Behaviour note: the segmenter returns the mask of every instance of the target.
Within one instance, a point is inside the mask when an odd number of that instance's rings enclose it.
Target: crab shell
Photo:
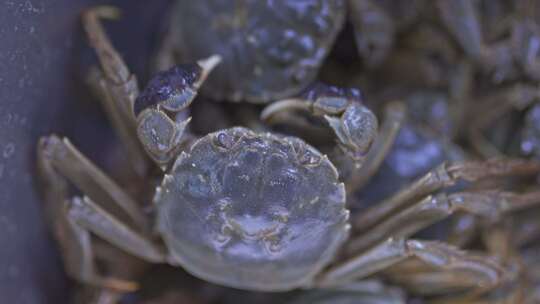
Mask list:
[[[237,127],[206,135],[193,144],[188,152],[180,155],[158,189],[155,199],[158,211],[158,229],[169,249],[172,260],[194,275],[207,281],[235,288],[268,291],[286,290],[309,285],[326,264],[330,262],[349,233],[348,211],[345,207],[345,196],[344,185],[338,181],[338,174],[332,163],[315,149],[299,139],[279,136],[270,133],[258,134],[244,128]]]
[[[263,103],[297,94],[315,79],[317,73],[328,53],[345,21],[346,5],[345,0],[320,0],[286,1],[250,0],[241,1],[219,0],[202,0],[197,1],[178,1],[172,12],[169,36],[174,51],[181,62],[190,62],[218,53],[224,61],[213,71],[202,89],[203,94],[218,100],[225,99],[233,101],[245,100],[255,103]]]

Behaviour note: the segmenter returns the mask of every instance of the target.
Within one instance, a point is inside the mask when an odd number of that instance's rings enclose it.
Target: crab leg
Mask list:
[[[98,274],[94,262],[94,255],[91,242],[90,235],[86,230],[80,228],[73,220],[68,217],[66,207],[68,200],[68,186],[67,182],[55,169],[53,163],[47,154],[49,152],[42,139],[38,149],[38,169],[40,180],[46,203],[45,211],[54,236],[60,246],[66,272],[72,277],[92,285],[104,287],[115,290],[122,291],[132,291],[137,288],[137,284],[127,281],[110,277],[104,277]]]
[[[116,84],[125,84],[132,76],[128,68],[121,57],[114,48],[103,28],[99,19],[101,18],[116,19],[120,16],[120,12],[117,8],[110,6],[97,6],[83,12],[82,19],[83,25],[88,37],[90,43],[97,53],[99,59],[105,75],[111,81]]]
[[[442,194],[427,197],[416,204],[388,218],[364,233],[355,238],[352,238],[348,243],[345,251],[349,254],[362,251],[391,236],[396,237],[407,237],[459,211],[468,213],[482,217],[492,221],[499,219],[502,214],[508,212],[523,209],[531,206],[540,204],[540,191],[523,194],[518,194],[509,192],[489,191],[480,191],[476,192],[461,192],[448,195]]]
[[[440,220],[456,211],[463,211],[487,219],[486,223],[496,223],[503,213],[524,209],[540,203],[540,191],[523,194],[517,194],[508,192],[486,191],[477,192],[462,192],[449,195],[441,194],[434,197],[428,197],[416,205],[408,208],[373,228],[366,234],[357,239],[353,239],[351,244],[346,250],[351,254],[370,247],[391,235],[395,237],[407,237],[434,222]],[[418,292],[441,293],[449,290],[462,289],[468,284],[468,277],[461,278],[462,274],[447,274],[426,269],[410,263],[406,264],[401,263],[396,269],[390,269],[388,274],[392,279],[405,282]],[[485,235],[488,251],[501,260],[505,268],[506,283],[512,283],[519,279],[520,268],[511,247],[508,231],[498,225],[491,226],[489,233]],[[486,288],[469,295],[469,299],[477,299],[490,289]],[[514,287],[509,286],[510,298],[515,294]]]
[[[475,255],[464,252],[450,245],[433,241],[407,240],[403,238],[390,238],[369,250],[329,269],[315,284],[321,287],[334,286],[361,279],[391,267],[401,262],[414,257],[431,266],[444,270],[468,274],[472,279],[472,287],[487,287],[496,285],[505,279],[505,272],[497,263],[487,256]]]
[[[416,294],[421,294],[427,296],[450,294],[457,291],[463,291],[475,285],[475,278],[466,273],[450,272],[430,269],[423,272],[416,272],[400,273],[391,269],[389,274],[385,273],[394,284],[398,284],[401,286],[406,286],[407,290],[411,290]]]
[[[482,227],[482,236],[484,245],[492,256],[496,256],[501,263],[505,265],[509,280],[493,289],[487,289],[483,291],[469,293],[455,297],[444,297],[433,302],[436,303],[461,303],[465,304],[480,303],[523,303],[527,288],[523,272],[525,270],[521,256],[518,254],[515,240],[511,230],[512,224],[509,217],[504,217],[498,221],[484,221]],[[408,276],[403,276],[403,268],[400,274],[400,270],[391,270],[391,278],[409,286],[416,291],[424,293],[433,291],[431,288],[426,289],[426,278],[432,282],[443,275],[424,270],[419,273],[415,274],[410,271]],[[465,277],[459,280],[466,280]],[[421,280],[417,282],[413,281]]]
[[[447,272],[434,269],[418,260],[408,260],[385,271],[384,275],[389,278],[392,282],[396,283],[423,295],[442,295],[457,291],[463,291],[467,286],[471,286],[471,277],[462,273]],[[522,278],[520,275],[522,266],[515,252],[511,252],[510,237],[507,230],[502,228],[497,224],[488,226],[490,227],[489,239],[486,245],[491,256],[496,257],[505,268],[506,278],[505,284],[496,287],[498,295],[502,290],[509,288],[506,294],[505,298],[514,296]],[[482,297],[489,296],[493,290],[486,288],[486,289],[464,294],[454,300],[458,299],[467,303],[472,300],[479,301]]]
[[[399,275],[390,279],[393,282],[402,286],[416,294],[431,297],[433,300],[427,303],[437,304],[450,303],[455,304],[459,303],[466,304],[479,304],[483,303],[488,304],[522,303],[519,299],[523,299],[524,291],[522,285],[514,286],[497,286],[493,288],[482,288],[467,292],[470,287],[475,285],[474,278],[467,273],[450,273],[442,271],[431,271],[423,273],[412,273]],[[459,294],[455,296],[447,297],[453,293]],[[496,296],[492,295],[494,291],[498,294]]]
[[[397,292],[399,295],[399,289],[394,289],[393,287],[385,285],[383,282],[377,279],[368,279],[353,282],[352,283],[333,287],[327,289],[324,291],[332,292],[336,291],[337,292],[350,292],[350,291],[358,293],[375,294],[381,294],[390,292],[391,293]]]
[[[472,1],[464,0],[455,0],[451,1],[437,0],[436,3],[441,15],[443,23],[461,46],[467,55],[474,59],[478,59],[481,55],[482,51],[484,47],[481,27],[475,7]]]
[[[533,175],[540,172],[540,164],[534,161],[530,161],[518,159],[490,159],[492,160],[473,162],[475,161],[452,164],[443,164],[431,171],[391,197],[359,214],[351,218],[352,227],[354,231],[365,231],[376,224],[395,213],[411,205],[417,199],[439,190],[452,186],[461,181],[474,182],[483,179],[493,177],[525,175]]]
[[[409,259],[384,271],[383,276],[393,283],[403,287],[417,294],[431,297],[434,300],[429,303],[498,303],[522,303],[518,301],[511,301],[523,296],[523,282],[517,280],[522,279],[519,275],[520,263],[514,260],[510,267],[505,267],[505,275],[508,279],[503,284],[487,288],[472,290],[466,290],[475,285],[476,278],[465,272],[452,272],[436,269],[418,259]],[[498,301],[494,301],[493,294],[494,290]],[[457,294],[453,297],[448,297],[449,294]]]
[[[134,200],[117,184],[97,167],[72,145],[68,139],[61,139],[55,135],[41,138],[38,149],[38,156],[41,162],[45,163],[59,176],[65,177],[79,189],[95,200],[100,202],[108,211],[123,220],[126,220],[134,226],[145,230],[149,228],[148,220]],[[44,177],[53,174],[50,172],[44,172]]]
[[[126,149],[126,152],[134,167],[135,171],[140,175],[144,175],[150,163],[136,135],[136,120],[133,111],[133,103],[139,92],[137,81],[135,76],[131,74],[127,66],[112,45],[103,28],[99,19],[102,18],[108,18],[113,19],[118,17],[120,13],[115,7],[100,6],[85,11],[82,17],[84,26],[90,43],[95,50],[101,63],[101,70],[94,68],[91,72],[88,79],[89,84],[97,94],[107,114],[110,121],[116,130]]]
[[[67,217],[82,229],[92,232],[107,241],[126,252],[149,262],[158,263],[166,261],[165,255],[162,250],[155,245],[149,240],[127,226],[110,214],[101,208],[87,197],[81,198],[75,196],[68,205]]]

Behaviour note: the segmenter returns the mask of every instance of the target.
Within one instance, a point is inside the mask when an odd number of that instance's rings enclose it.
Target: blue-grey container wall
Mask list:
[[[88,63],[94,60],[82,32],[79,20],[80,11],[86,7],[105,3],[119,6],[123,12],[122,21],[106,23],[115,44],[139,78],[146,79],[146,67],[156,41],[161,18],[168,0],[153,1],[29,0],[0,1],[0,302],[21,304],[68,303],[70,285],[62,272],[62,266],[57,249],[48,232],[43,216],[41,201],[35,189],[35,145],[39,136],[53,132],[68,136],[90,157],[97,160],[98,164],[106,166],[102,146],[114,141],[114,137],[98,105],[89,95],[88,89],[83,85],[83,77]]]

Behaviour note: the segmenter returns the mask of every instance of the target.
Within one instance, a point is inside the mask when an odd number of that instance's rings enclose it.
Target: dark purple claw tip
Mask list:
[[[330,85],[321,82],[317,82],[307,87],[301,95],[301,97],[312,102],[316,101],[319,97],[341,97],[358,102],[362,102],[362,95],[359,89],[355,88],[343,88]]]
[[[144,90],[141,92],[135,101],[134,108],[135,115],[137,116],[145,109],[160,104],[167,109],[173,111],[179,111],[186,107],[192,100],[196,93],[195,83],[200,79],[202,72],[202,68],[197,64],[176,65],[168,70],[157,73],[148,83]]]

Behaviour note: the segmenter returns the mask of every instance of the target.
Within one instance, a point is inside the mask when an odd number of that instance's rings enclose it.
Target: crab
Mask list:
[[[171,9],[167,32],[157,56],[156,65],[160,70],[172,66],[176,62],[194,61],[204,56],[219,54],[224,61],[212,74],[202,90],[203,94],[216,100],[243,101],[254,103],[265,103],[295,95],[307,88],[315,79],[320,69],[333,47],[337,37],[347,22],[353,24],[357,51],[368,67],[380,66],[393,48],[397,28],[410,25],[418,16],[422,5],[422,1],[403,1],[396,5],[395,1],[377,4],[370,0],[350,0],[266,1],[239,1],[205,0],[201,1],[177,1]]]
[[[495,177],[526,176],[540,173],[540,163],[518,159],[502,159],[441,165],[415,182],[366,212],[350,217],[346,204],[347,196],[377,168],[378,161],[395,136],[403,108],[397,103],[388,105],[380,133],[375,115],[359,101],[354,91],[317,86],[298,98],[275,103],[262,114],[268,120],[279,112],[300,109],[325,118],[336,137],[337,145],[331,155],[342,171],[349,170],[343,177],[329,157],[299,138],[267,132],[260,133],[241,127],[225,129],[198,137],[187,129],[189,121],[181,112],[189,107],[210,73],[220,63],[220,57],[214,55],[191,64],[179,65],[157,74],[140,93],[134,77],[113,47],[101,25],[100,18],[115,18],[119,12],[112,7],[97,7],[83,12],[83,25],[101,63],[98,86],[110,119],[127,148],[134,167],[148,173],[151,167],[162,169],[163,177],[154,192],[150,216],[130,195],[89,160],[67,139],[52,135],[41,138],[38,145],[38,166],[48,211],[53,223],[53,232],[60,245],[67,273],[81,283],[117,291],[131,291],[137,286],[132,281],[101,273],[96,264],[96,250],[91,235],[96,236],[129,254],[151,263],[165,263],[182,268],[197,277],[213,283],[240,289],[277,292],[295,289],[338,288],[374,275],[413,257],[437,270],[470,277],[467,281],[449,281],[450,285],[473,288],[495,286],[509,278],[505,267],[486,254],[465,252],[445,243],[408,238],[420,229],[460,211],[491,219],[539,203],[539,192],[516,193],[485,190],[430,194],[445,189],[463,180],[471,182]],[[83,196],[69,197],[69,183],[82,191]]]
[[[225,99],[235,101],[245,100],[256,103],[266,103],[274,99],[287,97],[300,91],[313,81],[321,64],[327,55],[345,20],[345,0],[273,1],[260,1],[254,0],[238,1],[206,0],[204,1],[178,1],[172,9],[169,30],[158,56],[158,65],[160,69],[171,66],[177,61],[194,61],[213,54],[219,54],[223,59],[221,66],[216,69],[209,78],[202,92],[217,100]]]

